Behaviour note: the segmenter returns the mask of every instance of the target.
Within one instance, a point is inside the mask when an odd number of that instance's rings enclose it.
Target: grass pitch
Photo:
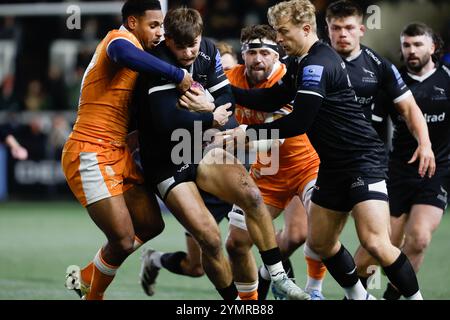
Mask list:
[[[70,263],[82,266],[92,259],[99,247],[106,239],[89,218],[86,211],[76,202],[7,202],[0,204],[0,299],[5,300],[27,299],[52,300],[77,300],[76,294],[65,289],[64,284],[65,269]],[[156,293],[152,298],[145,296],[140,286],[138,276],[140,265],[140,250],[127,259],[119,270],[115,279],[106,294],[106,299],[138,300],[142,299],[163,300],[212,300],[221,299],[206,276],[199,278],[191,278],[175,275],[165,270],[161,271],[157,280]],[[448,273],[450,262],[450,243],[449,239],[450,223],[450,216],[448,212],[444,216],[440,226],[435,233],[418,276],[423,296],[427,299],[450,299],[450,277]],[[184,230],[170,214],[164,214],[166,227],[162,235],[146,244],[163,251],[174,251],[185,250]],[[297,282],[304,286],[306,269],[301,248],[290,258],[294,266]],[[350,252],[354,252],[358,244],[353,222],[350,218],[341,239]],[[323,292],[328,299],[342,299],[343,293],[331,276],[327,275],[324,285]],[[386,278],[382,275],[380,289],[372,289],[371,293],[379,299],[385,287]],[[223,237],[227,232],[227,224],[225,220],[221,226]],[[279,218],[275,225],[279,226],[283,223]],[[270,293],[268,299],[273,299]]]

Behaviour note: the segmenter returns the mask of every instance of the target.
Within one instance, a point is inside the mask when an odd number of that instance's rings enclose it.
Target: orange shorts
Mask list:
[[[257,179],[251,174],[261,192],[265,204],[275,207],[282,210],[286,208],[290,201],[295,195],[299,195],[301,199],[305,188],[309,184],[314,182],[317,178],[320,161],[318,158],[306,164],[298,164],[291,166],[280,167],[278,171],[275,175],[264,175]],[[252,172],[254,168],[252,165]]]
[[[122,194],[136,184],[143,184],[143,179],[134,162],[129,151],[126,147],[121,148],[110,145],[101,145],[70,139],[66,143],[63,150],[61,163],[63,172],[66,178],[68,184],[73,193],[82,205],[86,206],[103,199]]]

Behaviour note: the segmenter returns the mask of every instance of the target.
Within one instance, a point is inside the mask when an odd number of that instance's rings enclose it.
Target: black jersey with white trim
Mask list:
[[[450,163],[450,69],[446,66],[442,65],[434,69],[429,73],[421,77],[408,73],[406,69],[402,69],[401,73],[406,83],[412,92],[414,97],[426,120],[433,151],[434,152],[438,173],[444,170],[449,170]],[[417,141],[410,133],[404,120],[393,107],[388,109],[389,113],[394,124],[393,145],[390,158],[393,162],[411,168],[417,172],[417,162],[410,166],[406,165],[417,146]]]
[[[375,122],[380,122],[382,119],[372,115],[372,111],[375,99],[379,90],[383,90],[391,101],[396,102],[401,101],[403,97],[411,94],[408,88],[397,69],[391,62],[384,58],[368,47],[361,45],[361,51],[355,56],[344,59],[350,79],[352,85],[355,91],[357,97],[357,101],[362,105],[366,118]]]
[[[164,77],[140,74],[137,84],[135,102],[138,107],[137,117],[141,155],[144,162],[144,170],[149,167],[153,168],[163,166],[167,166],[167,173],[176,163],[172,163],[172,152],[176,146],[180,147],[180,142],[190,142],[191,157],[182,163],[192,163],[201,159],[193,158],[196,154],[201,154],[203,132],[213,126],[213,114],[192,112],[177,106],[179,94],[174,83]],[[216,106],[229,102],[234,103],[229,82],[224,73],[219,54],[214,44],[210,40],[202,38],[199,55],[191,66],[186,68],[191,74],[194,80],[198,82],[212,94]],[[161,43],[152,53],[157,57],[173,65],[178,65],[177,60],[165,43]],[[182,136],[184,128],[189,132],[189,136]],[[176,129],[182,129],[176,132],[173,136]]]
[[[312,125],[307,132],[309,138],[321,158],[321,170],[344,171],[352,173],[362,173],[373,172],[376,176],[385,177],[386,163],[383,145],[376,132],[364,115],[361,106],[356,100],[355,93],[351,85],[345,64],[341,58],[330,46],[319,41],[313,45],[306,56],[300,61],[295,78],[297,93],[316,95],[323,97],[321,106]],[[294,106],[294,108],[303,108],[302,102],[298,101],[299,105]],[[287,74],[286,77],[292,78],[292,74]]]
[[[288,115],[269,123],[249,125],[247,129],[251,139],[270,138],[278,133],[277,138],[288,138],[299,134],[306,133],[321,159],[320,171],[339,172],[351,175],[360,174],[373,177],[385,178],[387,166],[384,147],[376,132],[364,115],[360,104],[357,103],[355,93],[351,85],[345,64],[340,56],[327,44],[317,41],[305,56],[297,58],[297,62],[288,68],[286,75],[275,85],[269,88],[246,90],[233,87],[233,92],[238,103],[252,109],[271,112],[293,99],[293,111]]]

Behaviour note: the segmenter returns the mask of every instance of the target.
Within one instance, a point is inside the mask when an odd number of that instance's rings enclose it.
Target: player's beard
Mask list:
[[[259,83],[267,79],[268,75],[268,73],[264,70],[250,70],[249,73],[250,74],[249,78],[250,80],[254,85]]]
[[[431,55],[427,54],[422,57],[414,57],[418,60],[413,60],[413,62],[408,60],[406,62],[408,69],[416,73],[420,72],[423,68],[424,66],[428,64],[431,58]]]

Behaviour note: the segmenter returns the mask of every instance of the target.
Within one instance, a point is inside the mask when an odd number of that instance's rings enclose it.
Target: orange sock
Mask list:
[[[238,292],[239,298],[242,300],[258,300],[258,292],[256,289],[255,291],[247,292]]]
[[[90,291],[85,299],[90,300],[103,300],[104,293],[112,281],[119,266],[113,266],[105,262],[101,254],[102,249],[100,249],[94,259],[93,264],[93,271]]]
[[[320,280],[324,279],[327,270],[324,264],[320,261],[315,260],[305,255],[305,259],[307,263],[307,270],[308,276],[312,278],[318,280]]]
[[[92,261],[89,264],[81,270],[81,281],[85,286],[89,286],[91,285],[92,277],[94,269],[94,265]]]
[[[252,283],[247,283],[235,282],[235,285],[238,292],[239,298],[242,300],[258,300],[258,290],[257,292],[258,286],[258,281],[256,281]]]

